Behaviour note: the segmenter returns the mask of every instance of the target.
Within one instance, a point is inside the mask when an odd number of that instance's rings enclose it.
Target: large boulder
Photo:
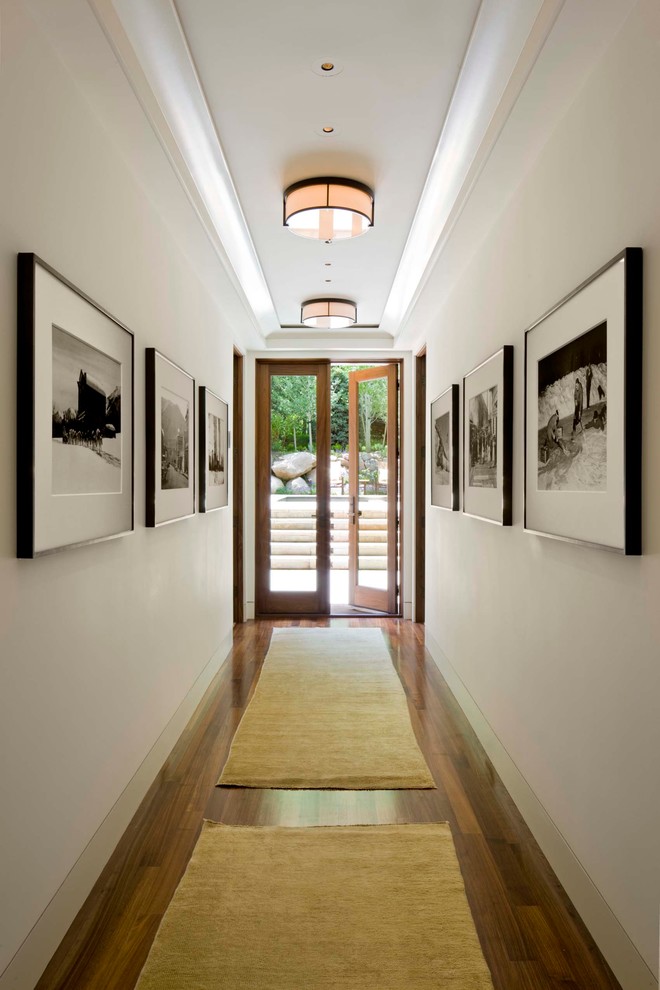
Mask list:
[[[379,470],[379,462],[377,457],[370,453],[360,452],[359,457],[359,468],[360,472],[375,473]]]
[[[279,479],[272,475],[270,479],[271,487],[271,494],[276,494],[283,486],[283,482]]]
[[[271,470],[274,475],[284,481],[288,481],[302,476],[316,467],[316,456],[310,452],[300,451],[285,456],[274,463]]]
[[[375,454],[366,452],[359,452],[358,457],[358,471],[373,473],[377,471],[379,467],[379,462],[378,458]],[[349,466],[349,454],[347,452],[341,455],[341,465],[348,470]]]
[[[314,468],[304,476],[304,480],[310,485],[316,485],[316,468]]]
[[[286,483],[286,491],[292,494],[301,495],[309,494],[310,490],[309,487],[302,477],[298,477],[291,480]]]

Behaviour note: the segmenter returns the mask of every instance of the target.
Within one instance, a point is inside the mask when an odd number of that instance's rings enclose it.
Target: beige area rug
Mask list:
[[[492,990],[493,986],[470,912],[448,824],[424,825],[293,828],[233,827],[206,822],[186,872],[165,915],[136,990],[441,990]]]
[[[405,788],[433,788],[435,784],[414,735],[404,691],[379,629],[285,629],[276,629],[255,692],[237,730],[219,784],[223,786],[278,788],[396,789]]]

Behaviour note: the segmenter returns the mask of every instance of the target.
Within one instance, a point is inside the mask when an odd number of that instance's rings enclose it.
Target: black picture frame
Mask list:
[[[36,254],[25,252],[17,255],[17,546],[17,558],[34,558],[127,535],[134,530],[134,337],[129,329]]]
[[[440,508],[452,511],[458,511],[460,502],[459,461],[459,384],[452,384],[439,395],[430,405],[430,427],[429,458],[431,478],[431,505]],[[441,435],[437,424],[446,417],[447,419]],[[443,463],[439,464],[439,457]]]
[[[154,347],[145,350],[146,448],[146,527],[153,528],[193,516],[195,512],[195,379]]]
[[[642,441],[643,249],[628,247],[611,259],[532,324],[525,332],[524,471],[524,530],[530,534],[627,555],[642,554]]]
[[[513,371],[514,345],[505,345],[466,374],[463,380],[463,514],[503,526],[512,526],[513,401]],[[485,420],[481,426],[476,419]]]
[[[198,452],[199,474],[199,512],[213,511],[227,506],[229,501],[229,428],[228,421],[229,411],[228,404],[207,387],[200,386],[198,399],[199,405],[199,447]],[[213,458],[218,462],[214,471]],[[214,421],[213,429],[211,425],[211,417]]]

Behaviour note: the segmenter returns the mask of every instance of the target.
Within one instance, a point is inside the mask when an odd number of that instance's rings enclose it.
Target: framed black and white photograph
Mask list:
[[[513,346],[506,345],[466,375],[463,381],[463,513],[477,517],[505,526],[512,525],[512,434],[513,412]]]
[[[453,384],[431,403],[431,444],[431,505],[455,511],[459,508],[459,385]]]
[[[194,456],[195,381],[190,375],[155,349],[149,347],[146,351],[146,445],[147,471],[146,526],[153,527],[191,516],[195,511]]]
[[[228,506],[228,463],[227,459],[228,443],[228,404],[206,387],[199,387],[199,508],[202,513]]]
[[[642,249],[630,247],[604,266],[527,330],[525,336],[525,530],[535,533],[629,554],[641,554],[641,447]]]
[[[133,373],[134,339],[131,332],[35,254],[18,254],[17,441],[17,556],[25,559],[130,533],[134,526],[133,473]]]

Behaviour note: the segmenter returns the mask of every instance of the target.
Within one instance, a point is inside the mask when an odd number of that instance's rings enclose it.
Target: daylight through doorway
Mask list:
[[[398,507],[398,398],[396,365],[334,364],[263,362],[257,364],[258,499],[257,614],[292,612],[327,614],[380,611],[396,615]],[[357,371],[367,379],[360,383],[353,431],[355,452],[351,458],[350,446],[349,401],[350,381]]]

